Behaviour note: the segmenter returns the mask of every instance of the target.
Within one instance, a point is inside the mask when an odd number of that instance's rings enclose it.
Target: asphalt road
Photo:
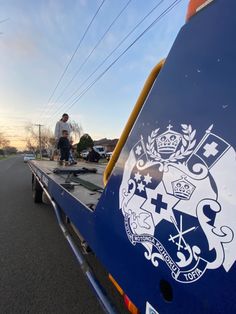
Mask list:
[[[51,206],[42,204],[38,205],[33,202],[31,192],[31,173],[27,165],[23,161],[23,157],[19,156],[0,161],[0,313],[72,313],[96,314],[104,313],[80,270],[75,258],[61,232],[56,222],[53,210]]]

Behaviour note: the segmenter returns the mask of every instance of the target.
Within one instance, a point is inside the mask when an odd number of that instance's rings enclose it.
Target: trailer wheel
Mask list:
[[[43,190],[39,183],[38,184],[38,180],[34,177],[36,176],[32,175],[32,193],[33,199],[35,203],[42,203],[42,198]]]

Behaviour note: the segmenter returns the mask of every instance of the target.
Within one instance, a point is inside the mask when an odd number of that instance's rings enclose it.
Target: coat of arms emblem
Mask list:
[[[191,283],[201,278],[208,269],[216,269],[222,266],[227,273],[236,260],[235,243],[236,219],[236,176],[236,164],[235,151],[232,146],[219,136],[212,132],[213,124],[208,128],[197,143],[196,132],[191,125],[183,124],[178,127],[181,132],[176,132],[170,124],[162,134],[159,129],[153,130],[146,140],[141,136],[137,143],[133,146],[126,161],[119,193],[120,208],[124,217],[125,230],[128,238],[133,245],[141,244],[140,248],[144,251],[144,257],[152,263],[154,267],[158,267],[160,263],[165,263],[176,281],[184,283]]]

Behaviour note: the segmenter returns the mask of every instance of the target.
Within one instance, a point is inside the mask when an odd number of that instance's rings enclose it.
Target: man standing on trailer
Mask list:
[[[72,131],[72,127],[71,126],[69,122],[68,124],[69,115],[66,113],[64,113],[61,118],[56,124],[54,133],[55,139],[55,148],[52,155],[52,159],[53,161],[57,151],[57,145],[59,140],[62,135],[62,131],[65,130],[68,132],[68,137],[70,142],[71,140],[71,136],[70,136]]]
[[[65,112],[62,116],[62,118],[56,123],[54,135],[55,135],[56,144],[57,143],[62,135],[62,131],[67,129],[69,137],[70,140],[70,135],[72,131],[72,127],[71,126],[69,122],[68,124],[69,115],[66,113]]]

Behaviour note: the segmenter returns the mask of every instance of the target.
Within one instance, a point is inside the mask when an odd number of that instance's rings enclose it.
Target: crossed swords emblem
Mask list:
[[[178,252],[181,249],[185,249],[186,251],[188,247],[189,247],[185,240],[183,236],[184,235],[196,229],[196,227],[192,227],[184,231],[183,232],[182,216],[181,214],[180,219],[180,227],[178,227],[178,226],[173,218],[174,217],[171,217],[171,221],[172,221],[175,227],[178,232],[177,234],[173,236],[170,233],[169,239],[167,240],[171,241],[177,245],[178,249]],[[182,245],[183,244],[185,245]]]

